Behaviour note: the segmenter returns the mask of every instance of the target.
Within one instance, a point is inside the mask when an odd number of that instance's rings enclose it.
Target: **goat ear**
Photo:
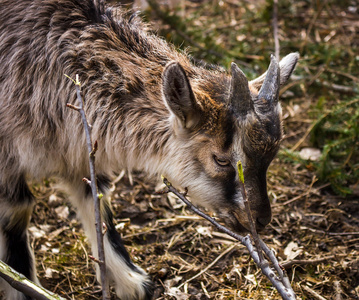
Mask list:
[[[176,118],[182,128],[189,129],[194,129],[199,123],[201,115],[201,110],[197,102],[189,81],[183,68],[176,62],[171,62],[166,66],[162,76],[163,84],[163,92],[165,103],[168,108]]]
[[[294,70],[299,58],[299,54],[297,53],[291,53],[286,56],[279,62],[280,76],[280,86],[284,85],[287,82]],[[258,90],[260,89],[266,77],[267,73],[266,71],[264,74],[263,74],[259,77],[251,81],[250,80],[250,85]]]

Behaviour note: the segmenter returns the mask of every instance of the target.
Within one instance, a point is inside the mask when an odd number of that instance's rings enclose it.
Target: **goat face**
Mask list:
[[[232,64],[231,77],[224,75],[202,81],[197,78],[191,78],[178,63],[169,63],[163,73],[163,95],[166,104],[171,113],[171,121],[175,137],[172,146],[175,150],[172,163],[176,165],[175,172],[173,167],[168,167],[166,176],[175,184],[188,188],[190,198],[196,203],[212,209],[230,226],[237,231],[245,231],[249,229],[248,218],[244,208],[244,202],[239,185],[237,167],[237,162],[241,160],[244,170],[245,185],[253,217],[258,229],[264,228],[271,220],[271,211],[266,184],[266,173],[269,165],[278,151],[282,135],[281,109],[278,99],[280,85],[286,82],[293,70],[298,59],[298,55],[294,53],[284,58],[279,64],[273,56],[267,72],[255,80],[249,82],[236,64]]]

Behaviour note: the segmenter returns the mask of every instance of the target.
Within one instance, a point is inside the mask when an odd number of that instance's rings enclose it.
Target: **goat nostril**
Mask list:
[[[258,217],[257,219],[257,223],[259,226],[264,228],[267,225],[271,222],[271,216],[267,216],[269,217]]]

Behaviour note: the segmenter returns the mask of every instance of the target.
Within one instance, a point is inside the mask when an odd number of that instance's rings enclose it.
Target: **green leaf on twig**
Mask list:
[[[240,159],[237,163],[237,166],[239,178],[240,182],[244,184],[244,180],[243,167],[241,162]]]

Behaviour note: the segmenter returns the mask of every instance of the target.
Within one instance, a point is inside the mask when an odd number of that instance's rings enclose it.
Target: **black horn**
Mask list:
[[[243,117],[247,115],[247,113],[253,109],[253,103],[251,93],[250,93],[248,81],[245,75],[241,70],[236,64],[232,62],[231,67],[232,78],[231,82],[230,93],[230,103],[232,106],[234,111],[238,114]]]
[[[264,99],[266,102],[267,109],[271,109],[270,108],[275,106],[278,102],[280,83],[280,70],[278,62],[274,55],[271,55],[271,61],[268,69],[267,74],[261,87],[258,95],[258,99]]]

